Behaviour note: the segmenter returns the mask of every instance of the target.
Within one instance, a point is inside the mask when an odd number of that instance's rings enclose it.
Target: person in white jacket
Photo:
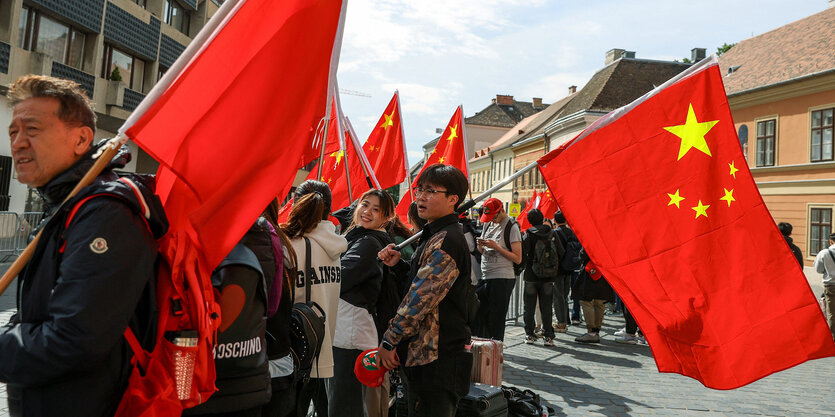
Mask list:
[[[281,225],[283,230],[291,240],[291,244],[297,256],[298,278],[296,282],[294,303],[304,303],[306,294],[304,270],[307,261],[304,237],[309,239],[311,248],[310,266],[315,272],[315,276],[311,277],[311,301],[317,303],[326,313],[325,335],[321,352],[311,372],[311,379],[297,387],[297,415],[305,415],[312,399],[318,416],[328,417],[328,410],[325,380],[334,376],[334,368],[332,347],[338,311],[341,277],[340,255],[348,248],[346,239],[336,233],[335,225],[328,220],[331,210],[331,193],[327,183],[309,180],[301,184],[294,193],[294,203],[287,222]]]

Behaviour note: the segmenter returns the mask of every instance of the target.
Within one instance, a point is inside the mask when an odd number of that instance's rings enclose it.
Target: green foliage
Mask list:
[[[118,67],[115,67],[110,75],[110,80],[117,81],[123,81],[123,79],[120,72]]]
[[[734,46],[737,44],[735,43],[731,44],[723,43],[723,45],[718,47],[716,52],[717,56],[720,56],[725,53],[729,50]]]
[[[393,186],[386,189],[385,190],[392,198],[396,204],[399,202],[400,198],[400,185],[395,185],[397,186]]]

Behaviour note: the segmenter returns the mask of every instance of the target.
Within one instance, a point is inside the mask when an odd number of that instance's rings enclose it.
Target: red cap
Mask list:
[[[500,212],[503,206],[502,202],[496,198],[491,198],[486,200],[483,204],[482,209],[482,214],[480,218],[480,223],[486,223],[492,221],[496,214]]]
[[[377,348],[364,351],[357,359],[355,363],[354,372],[358,380],[363,384],[370,387],[378,387],[383,384],[384,377],[388,369],[385,369],[382,365],[377,363]]]

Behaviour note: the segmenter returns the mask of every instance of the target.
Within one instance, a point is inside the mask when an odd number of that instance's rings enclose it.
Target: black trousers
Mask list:
[[[363,417],[364,413],[364,393],[363,386],[354,374],[354,365],[357,357],[361,355],[362,351],[353,349],[345,349],[333,347],[334,369],[334,375],[329,382],[329,414],[334,416],[357,417]]]
[[[409,417],[455,417],[459,400],[469,392],[473,361],[472,354],[468,352],[461,352],[442,357],[431,363],[425,365],[410,367],[401,366],[401,373],[406,391],[406,395]]]
[[[636,322],[631,314],[628,310],[624,304],[623,309],[623,313],[625,321],[626,333],[631,335],[635,335],[638,330],[637,322]]]
[[[497,279],[486,279],[484,285],[479,291],[479,299],[480,303],[478,324],[473,331],[475,335],[496,340],[503,340],[505,329],[506,318],[511,295],[516,283],[516,278],[511,279],[499,278]]]
[[[306,383],[301,383],[297,389],[296,403],[297,403],[296,413],[297,417],[306,417],[311,401],[313,402],[315,412],[317,417],[328,417],[328,402],[326,390],[326,380],[319,378],[312,378]]]
[[[555,335],[552,323],[552,313],[551,304],[554,288],[553,282],[524,282],[524,312],[523,316],[525,331],[528,336],[533,336],[535,327],[535,313],[537,301],[539,301],[539,307],[541,315],[543,332],[545,337],[553,339]]]

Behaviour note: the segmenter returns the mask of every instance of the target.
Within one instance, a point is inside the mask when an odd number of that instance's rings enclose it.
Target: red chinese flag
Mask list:
[[[516,219],[522,232],[526,231],[531,225],[527,219],[527,215],[530,210],[538,207],[540,203],[540,197],[535,189],[532,196],[528,201],[524,209],[522,209]]]
[[[382,189],[398,185],[405,181],[408,170],[408,162],[406,156],[398,92],[395,92],[393,97],[363,146],[364,150],[371,168],[376,175]]]
[[[362,194],[370,189],[365,173],[362,167],[362,162],[358,152],[360,148],[355,139],[344,127],[342,133],[344,140],[340,142],[338,134],[330,135],[326,146],[326,155],[323,161],[321,173],[319,175],[319,180],[328,184],[331,188],[332,200],[332,212],[350,205],[352,201],[358,199]],[[316,179],[318,167],[314,167],[306,179]],[[350,176],[350,188],[352,198],[349,198],[349,190],[346,172],[346,162]]]
[[[541,171],[573,229],[598,268],[619,294],[647,337],[659,370],[687,375],[714,389],[733,389],[809,360],[835,355],[835,345],[814,295],[765,205],[745,161],[735,131],[715,57],[689,69],[643,98],[598,120],[581,135],[538,160]]]
[[[220,24],[203,45],[195,44],[184,55],[197,51],[186,61],[177,61],[171,72],[182,62],[186,62],[181,71],[170,74],[172,83],[160,83],[160,96],[131,124],[127,123],[126,134],[160,163],[159,193],[165,205],[172,232],[186,231],[211,268],[219,264],[272,199],[288,192],[305,149],[310,147],[311,128],[325,115],[329,85],[338,57],[337,32],[344,11],[342,1],[304,0],[277,3],[267,0],[251,0],[227,5],[228,15],[214,17]]]
[[[559,208],[558,204],[548,188],[544,193],[540,194],[540,201],[538,209],[542,212],[544,219],[553,219],[554,215]]]
[[[464,137],[464,124],[462,115],[463,111],[460,105],[453,115],[435,147],[425,163],[416,178],[419,178],[424,169],[429,166],[438,163],[446,165],[451,165],[462,171],[465,176],[469,177],[468,173],[466,141]],[[396,212],[404,223],[408,224],[408,208],[412,201],[412,195],[408,191],[401,199],[396,209]]]

